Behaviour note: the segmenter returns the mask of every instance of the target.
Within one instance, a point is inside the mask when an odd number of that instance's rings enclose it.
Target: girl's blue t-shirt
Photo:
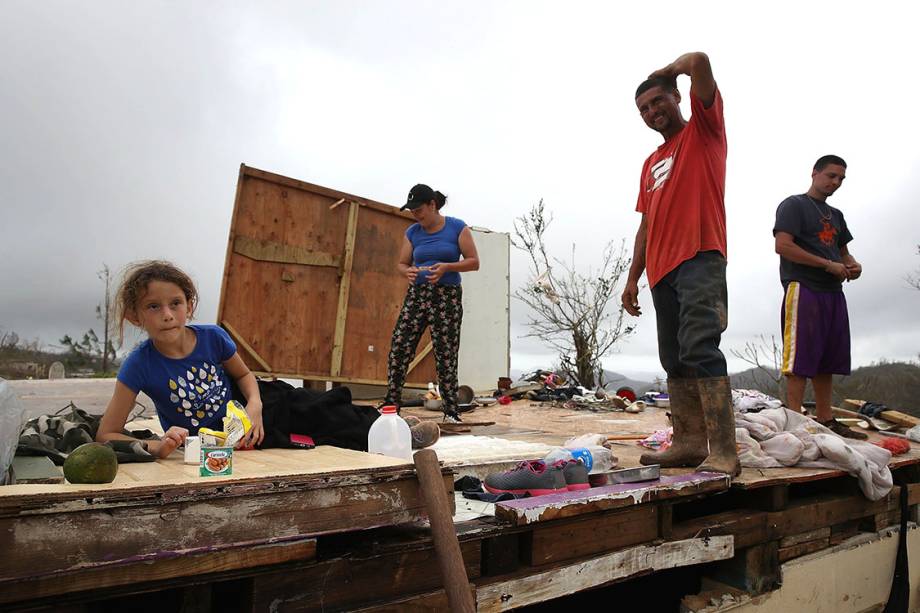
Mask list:
[[[221,430],[227,402],[232,398],[230,379],[221,364],[236,353],[237,347],[226,331],[215,325],[188,325],[196,336],[196,345],[188,356],[178,359],[164,357],[149,339],[143,342],[131,352],[120,367],[117,379],[133,391],[146,393],[154,402],[161,425],[166,432],[172,425],[187,428],[193,436],[202,427]]]
[[[405,233],[413,248],[413,264],[417,267],[425,267],[441,262],[458,262],[462,256],[459,244],[459,235],[466,226],[464,221],[446,215],[444,227],[435,233],[428,233],[417,223],[410,226]],[[437,283],[441,285],[460,285],[461,281],[460,272],[451,271],[444,274]],[[416,278],[415,284],[420,285],[427,282],[427,271],[420,271]]]

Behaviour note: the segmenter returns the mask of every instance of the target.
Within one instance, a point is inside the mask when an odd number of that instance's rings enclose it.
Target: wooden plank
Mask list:
[[[831,532],[831,527],[825,527],[814,530],[782,538],[779,543],[780,548],[785,548],[811,541],[830,538]]]
[[[897,485],[886,498],[873,502],[859,496],[822,496],[795,501],[784,511],[770,513],[767,521],[772,537],[781,538],[847,522],[898,508],[899,487]],[[914,505],[920,498],[920,484],[910,484],[909,503]]]
[[[829,544],[833,546],[838,544],[858,534],[860,521],[859,519],[853,519],[831,527],[831,534],[829,538]]]
[[[516,533],[502,534],[482,540],[482,560],[481,571],[483,575],[491,576],[505,574],[515,571],[520,566],[520,547],[521,535]]]
[[[273,491],[281,487],[318,487],[324,484],[330,487],[368,483],[376,479],[399,478],[414,478],[413,466],[402,459],[323,445],[310,450],[272,449],[238,451],[233,458],[233,475],[219,477],[200,477],[198,465],[185,465],[180,451],[154,462],[121,464],[114,482],[106,484],[31,484],[3,486],[0,490],[0,516],[24,512],[36,508],[42,511],[56,511],[55,505],[71,502],[80,503],[79,507],[59,510],[81,510],[96,508],[104,500],[142,500],[150,496],[187,496],[191,498],[211,496],[222,487],[226,492],[241,491]]]
[[[369,473],[352,475],[352,484],[343,487],[344,479],[318,475],[301,481],[282,479],[237,483],[225,482],[208,487],[177,486],[90,493],[73,488],[69,493],[10,496],[1,498],[6,505],[0,517],[0,549],[17,552],[17,556],[0,556],[0,581],[34,577],[121,561],[128,561],[165,551],[183,551],[201,547],[218,548],[247,543],[257,545],[290,538],[394,525],[417,521],[425,515],[416,480],[408,473],[400,477]],[[444,490],[452,489],[451,474],[444,475]],[[13,486],[7,488],[60,488],[64,486]],[[86,534],[97,534],[100,538],[87,538]]]
[[[895,410],[886,410],[879,413],[878,417],[895,424],[908,428],[918,425],[920,425],[920,418]],[[861,410],[866,401],[854,399],[845,399],[843,403],[855,408],[853,409],[857,411]]]
[[[321,266],[337,268],[341,266],[341,255],[315,251],[307,248],[297,247],[274,241],[262,240],[251,237],[237,235],[233,242],[233,252],[257,261],[295,264],[310,266]]]
[[[284,379],[299,379],[307,381],[330,381],[336,383],[349,383],[357,385],[387,385],[387,379],[366,379],[354,378],[346,376],[333,377],[325,375],[318,375],[314,373],[292,373],[286,372],[274,373],[267,371],[252,370],[253,374],[258,377],[272,377]],[[422,389],[427,388],[427,383],[407,383],[403,387]]]
[[[556,522],[544,525],[537,525],[533,532],[529,556],[525,556],[525,562],[532,566],[575,559],[608,551],[612,551],[655,540],[658,536],[659,528],[659,510],[657,505],[644,505],[637,507],[614,511],[570,522]]]
[[[227,290],[228,280],[230,273],[230,265],[233,242],[238,213],[240,206],[240,199],[243,183],[245,165],[241,163],[238,175],[237,187],[235,194],[228,239],[223,272],[219,297],[217,317],[218,322],[222,319],[225,308],[225,299],[227,295]]]
[[[299,538],[290,541],[252,546],[233,546],[222,549],[199,551],[161,551],[124,563],[111,563],[54,575],[0,583],[0,603],[10,603],[50,597],[75,592],[99,589],[244,569],[290,562],[313,560],[316,552],[316,540],[311,538]]]
[[[497,503],[495,509],[496,517],[516,525],[527,525],[567,517],[625,507],[650,502],[717,492],[727,490],[730,484],[730,476],[716,473],[690,473],[685,475],[665,476],[654,482],[622,484],[592,488],[588,490],[547,495]]]
[[[401,216],[411,223],[414,219],[409,212],[401,211],[396,207],[370,199],[350,194],[292,178],[244,165],[241,169],[245,175],[288,187],[325,196],[329,199],[335,201],[342,199],[356,202],[362,206],[380,211],[390,215]]]
[[[807,541],[783,547],[779,547],[777,555],[779,564],[781,564],[789,560],[825,549],[829,547],[829,537]]]
[[[416,366],[423,361],[424,358],[432,351],[433,347],[433,342],[428,342],[424,347],[412,360],[407,368],[407,374],[413,371]]]
[[[734,554],[732,537],[724,536],[705,539],[694,539],[671,542],[655,546],[643,545],[593,558],[572,564],[554,567],[550,569],[510,580],[484,584],[479,583],[477,587],[477,610],[481,612],[504,611],[557,598],[641,574],[661,570],[711,562],[731,558]]]
[[[345,330],[348,312],[350,287],[355,247],[355,240],[359,208],[357,202],[350,202],[348,220],[346,229],[344,257],[340,273],[340,277],[338,305],[336,311],[335,328],[332,355],[331,374],[334,378],[341,374],[342,358],[344,347]]]
[[[252,358],[256,360],[265,371],[272,371],[271,367],[259,354],[228,321],[224,320],[220,322],[222,327],[226,329],[234,338],[238,345],[240,345],[249,353]]]
[[[744,509],[739,509],[696,518],[673,524],[672,531],[672,538],[677,539],[730,535],[734,536],[736,548],[740,549],[765,542],[772,538],[767,525],[768,516],[767,512]]]
[[[443,589],[433,592],[399,599],[384,604],[374,605],[351,610],[360,613],[441,613],[450,609],[446,593]],[[471,586],[471,591],[475,600],[475,587]]]
[[[266,574],[253,578],[253,611],[297,611],[324,608],[328,610],[351,610],[359,606],[368,606],[407,596],[437,590],[442,584],[432,547],[422,549],[403,551],[367,558],[348,556],[300,569]],[[468,577],[472,579],[478,577],[481,551],[479,540],[460,543],[461,553]]]
[[[781,583],[781,570],[778,555],[778,541],[771,541],[766,543],[737,551],[733,558],[716,564],[711,573],[712,578],[754,595],[762,594],[773,589]]]
[[[897,525],[900,520],[900,510],[894,510],[875,514],[875,515],[864,518],[860,521],[859,529],[863,531],[873,532],[877,532],[889,526]]]

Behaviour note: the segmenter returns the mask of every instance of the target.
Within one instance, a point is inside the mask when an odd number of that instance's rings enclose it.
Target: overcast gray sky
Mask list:
[[[830,202],[844,211],[854,237],[850,250],[864,265],[864,277],[846,287],[851,314],[854,366],[885,359],[915,359],[920,351],[919,294],[903,278],[920,267],[918,126],[913,116],[918,97],[916,17],[906,3],[750,3],[736,2],[628,4],[605,2],[44,2],[3,0],[0,32],[0,328],[49,343],[92,327],[102,287],[95,274],[104,262],[116,270],[135,259],[168,257],[195,276],[201,290],[200,320],[214,321],[239,163],[395,204],[413,183],[425,182],[450,195],[450,213],[474,225],[505,231],[541,197],[556,217],[549,236],[552,249],[565,254],[576,241],[580,263],[595,260],[607,239],[631,241],[640,218],[634,211],[641,162],[661,141],[640,119],[633,102],[634,87],[649,73],[690,49],[708,52],[724,99],[729,151],[727,187],[730,323],[722,349],[740,348],[757,334],[778,334],[781,295],[771,231],[776,205],[786,196],[807,190],[812,162],[823,153],[836,153],[848,160],[848,179]],[[606,366],[627,373],[658,370],[652,302],[646,290],[638,332]],[[553,360],[539,343],[521,337],[522,308],[513,304],[512,368],[527,369]],[[526,277],[525,259],[513,253],[512,285]],[[745,365],[730,357],[733,371]]]

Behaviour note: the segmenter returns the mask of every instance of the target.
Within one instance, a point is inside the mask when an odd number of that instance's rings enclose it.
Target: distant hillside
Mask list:
[[[653,389],[657,391],[665,391],[665,383],[661,381],[661,389],[653,382],[642,381],[629,378],[616,372],[605,370],[603,376],[604,387],[608,390],[613,391],[622,387],[630,387],[640,396]]]
[[[880,363],[855,369],[849,377],[834,377],[834,402],[838,405],[843,399],[850,398],[868,400],[882,403],[893,409],[920,416],[920,365],[911,363],[895,362],[887,363]],[[753,368],[742,372],[731,375],[732,388],[742,388],[757,389],[774,396],[781,396],[769,375],[761,370]],[[806,400],[814,400],[810,385],[806,393]]]
[[[652,389],[658,389],[654,383],[629,378],[617,372],[605,370],[603,376],[603,380],[605,389],[612,391],[625,386],[630,387],[640,396]],[[512,369],[510,375],[513,380],[518,380],[524,375],[534,371],[523,372],[516,369]]]

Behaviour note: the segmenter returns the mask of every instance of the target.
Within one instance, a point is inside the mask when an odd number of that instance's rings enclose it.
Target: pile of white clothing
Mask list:
[[[757,390],[745,389],[733,389],[732,392],[733,405],[736,412],[747,413],[769,408],[777,408],[783,406],[783,402],[778,399]]]
[[[891,457],[890,452],[869,442],[843,438],[812,419],[782,407],[765,409],[758,412],[740,412],[735,406],[736,438],[739,445],[739,459],[743,467],[762,468],[798,467],[839,469],[857,478],[861,490],[867,498],[874,501],[885,497],[893,487],[892,475],[887,465]]]

